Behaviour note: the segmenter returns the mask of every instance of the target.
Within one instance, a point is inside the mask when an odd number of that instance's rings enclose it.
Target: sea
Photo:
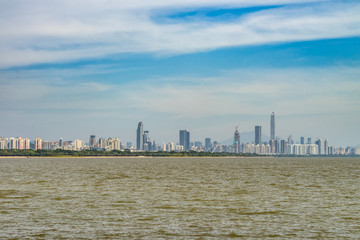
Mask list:
[[[0,239],[360,239],[360,158],[293,158],[240,157],[236,158],[0,158]]]

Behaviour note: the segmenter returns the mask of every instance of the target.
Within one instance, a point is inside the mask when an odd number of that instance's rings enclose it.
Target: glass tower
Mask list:
[[[270,140],[275,140],[275,115],[273,111],[271,115],[270,126]]]
[[[137,140],[136,149],[139,150],[144,150],[143,137],[143,123],[141,122],[138,123],[137,132]]]

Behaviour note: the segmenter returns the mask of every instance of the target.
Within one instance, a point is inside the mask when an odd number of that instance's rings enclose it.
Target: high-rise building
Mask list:
[[[136,134],[137,138],[136,148],[137,150],[141,150],[145,149],[142,147],[144,147],[143,140],[143,123],[141,122],[138,123],[137,132],[137,136]]]
[[[91,147],[95,147],[96,145],[96,136],[94,135],[90,135],[89,142],[89,146]]]
[[[279,149],[281,148],[280,145],[280,141],[281,140],[277,139],[274,141],[275,151],[274,153],[279,154],[281,150]]]
[[[287,150],[287,148],[286,150],[287,144],[285,140],[281,140],[280,143],[280,152],[281,154],[285,154]]]
[[[211,138],[205,138],[205,147],[206,151],[210,151],[212,147],[211,144],[212,146],[211,142]]]
[[[7,147],[7,145],[8,139],[3,137],[0,137],[0,149],[6,149]]]
[[[63,139],[61,137],[59,141],[59,146],[60,148],[63,147]]]
[[[270,126],[270,140],[275,140],[275,115],[273,111],[271,115]]]
[[[98,145],[99,147],[105,149],[106,147],[106,139],[102,137],[100,139],[99,137]]]
[[[300,137],[300,144],[305,144],[305,138],[304,137]]]
[[[288,140],[288,144],[293,144],[292,135],[289,135]]]
[[[312,142],[311,138],[309,137],[307,140],[307,144],[311,144]]]
[[[255,145],[259,145],[257,144],[261,145],[262,144],[261,135],[261,126],[255,126]]]
[[[30,139],[26,138],[24,139],[25,145],[25,149],[30,149]]]
[[[321,155],[325,155],[325,144],[324,140],[320,139],[319,138],[316,142],[315,140],[315,143],[318,147],[318,154]]]
[[[144,144],[149,142],[150,140],[149,131],[144,131],[143,134],[143,142]]]
[[[189,151],[190,149],[190,132],[186,130],[180,130],[179,133],[179,144],[183,147],[185,151]]]
[[[234,133],[234,137],[233,148],[234,153],[240,153],[240,136],[237,126]]]
[[[37,150],[42,149],[42,140],[43,139],[37,138],[35,140],[35,150]]]
[[[76,139],[73,141],[73,150],[79,151],[83,149],[84,145],[84,142],[82,140]]]

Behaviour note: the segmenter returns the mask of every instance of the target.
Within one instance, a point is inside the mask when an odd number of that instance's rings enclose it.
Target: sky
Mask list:
[[[61,1],[49,0],[1,0],[0,5],[0,136],[38,138],[45,140],[68,140],[81,139],[88,143],[89,135],[94,134],[98,137],[118,137],[123,142],[135,142],[137,122],[143,121],[144,130],[150,130],[150,138],[158,143],[177,142],[180,128],[191,132],[191,141],[203,141],[207,137],[220,142],[232,137],[236,126],[241,133],[254,131],[254,125],[261,125],[263,134],[269,136],[271,111],[276,113],[276,136],[285,140],[290,134],[297,142],[301,136],[328,139],[331,146],[354,146],[360,144],[360,2],[356,0],[205,0],[154,0],[150,1],[126,0],[121,1],[103,0],[65,0]]]

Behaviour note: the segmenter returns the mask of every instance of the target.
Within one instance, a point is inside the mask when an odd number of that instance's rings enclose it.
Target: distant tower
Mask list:
[[[94,135],[90,135],[89,141],[89,145],[90,147],[94,147],[96,144],[96,136]]]
[[[257,144],[261,145],[262,144],[261,135],[261,126],[255,126],[255,145],[259,145]]]
[[[205,138],[205,147],[206,151],[210,151],[212,147],[211,146],[211,138]]]
[[[149,131],[144,131],[143,136],[143,142],[144,144],[149,142],[150,140]]]
[[[190,149],[190,132],[186,130],[180,130],[179,133],[179,144],[183,146],[185,151],[189,151]]]
[[[137,142],[136,149],[138,150],[142,150],[144,149],[143,138],[143,123],[141,122],[138,123],[137,132]]]
[[[275,140],[275,115],[273,111],[271,115],[270,128],[270,140]]]
[[[305,138],[304,137],[300,137],[300,144],[305,144]]]
[[[237,126],[234,133],[234,141],[233,145],[234,153],[240,153],[240,136]]]

